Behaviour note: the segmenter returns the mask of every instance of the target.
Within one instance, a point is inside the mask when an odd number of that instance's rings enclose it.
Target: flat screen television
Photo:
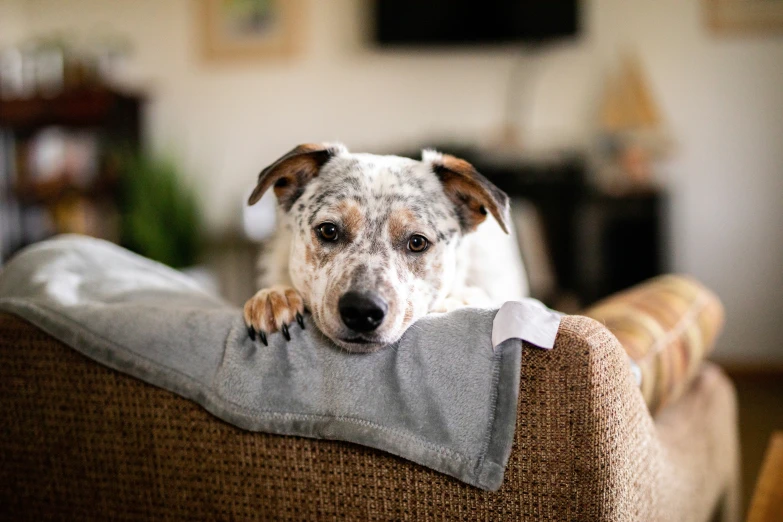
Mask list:
[[[579,0],[374,0],[375,40],[381,46],[424,46],[435,47],[485,45],[516,43],[538,44],[553,40],[574,37],[579,33]]]

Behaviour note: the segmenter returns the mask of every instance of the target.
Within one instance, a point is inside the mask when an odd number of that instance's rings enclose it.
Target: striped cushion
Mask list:
[[[697,372],[702,361],[713,348],[715,340],[723,324],[724,310],[717,296],[693,279],[678,275],[665,275],[649,281],[603,300],[587,310],[584,314],[603,323],[617,338],[626,350],[630,358],[637,364],[641,374],[641,390],[650,409],[653,413],[681,396]]]

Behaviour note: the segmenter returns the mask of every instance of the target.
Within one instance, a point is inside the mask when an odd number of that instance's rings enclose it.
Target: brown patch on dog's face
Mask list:
[[[336,211],[339,216],[345,234],[347,234],[348,238],[355,238],[364,226],[364,215],[361,209],[357,203],[353,201],[342,201],[337,206]]]
[[[409,239],[410,231],[415,228],[416,218],[409,208],[403,207],[394,210],[389,213],[388,228],[392,241],[401,244]]]
[[[424,237],[430,245],[431,238],[436,233],[427,231],[427,227],[417,219],[414,213],[409,208],[403,207],[389,211],[388,227],[391,241],[399,249],[408,251],[408,255],[400,256],[397,260],[402,270],[406,269],[417,277],[422,278],[426,277],[428,269],[436,274],[442,265],[441,263],[431,263],[433,256],[426,256],[427,252],[416,253],[409,250],[409,242],[413,235]]]
[[[310,245],[305,246],[305,262],[310,268],[315,269],[316,267],[316,260],[313,247]]]

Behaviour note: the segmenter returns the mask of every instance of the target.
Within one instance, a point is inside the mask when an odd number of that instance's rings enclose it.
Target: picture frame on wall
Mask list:
[[[210,62],[231,61],[240,61],[290,58],[299,52],[304,10],[301,0],[198,0],[200,9],[200,38],[203,59]]]
[[[783,34],[783,0],[703,0],[706,22],[711,31],[718,34]]]

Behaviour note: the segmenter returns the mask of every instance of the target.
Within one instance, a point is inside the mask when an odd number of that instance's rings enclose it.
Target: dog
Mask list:
[[[428,313],[445,312],[466,306],[498,307],[505,301],[519,299],[527,295],[527,280],[510,221],[508,197],[464,160],[431,150],[423,150],[421,161],[401,157],[350,152],[340,143],[299,145],[262,171],[247,204],[254,205],[270,187],[277,198],[278,231],[260,261],[265,270],[259,291],[244,305],[244,318],[250,338],[267,345],[269,336],[278,332],[289,341],[293,322],[304,328],[303,314],[308,309],[317,328],[338,346],[352,352],[371,352],[396,342],[411,325]]]

